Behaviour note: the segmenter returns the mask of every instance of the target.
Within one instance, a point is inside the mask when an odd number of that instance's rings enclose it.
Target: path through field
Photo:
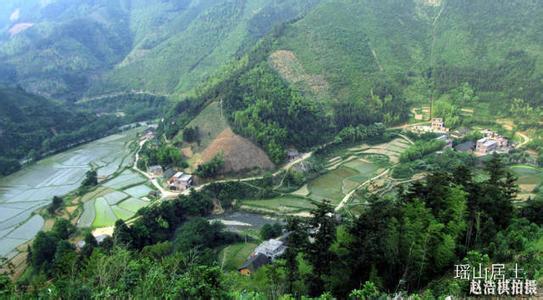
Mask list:
[[[353,194],[361,188],[365,186],[371,182],[380,178],[384,176],[389,173],[390,169],[387,169],[378,175],[364,182],[359,185],[345,196],[339,204],[335,209],[336,212],[342,209],[350,199]]]

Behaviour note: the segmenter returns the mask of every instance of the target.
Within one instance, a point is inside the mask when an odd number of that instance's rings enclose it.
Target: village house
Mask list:
[[[158,165],[153,165],[155,166],[150,166],[148,169],[149,173],[150,173],[154,176],[159,177],[163,175],[164,173],[162,166]]]
[[[170,190],[183,191],[184,191],[188,189],[192,186],[193,182],[193,176],[189,174],[186,174],[182,172],[177,172],[172,176],[168,182]]]
[[[432,132],[441,133],[449,132],[449,128],[446,128],[444,122],[442,118],[432,118],[431,123],[431,130]]]
[[[257,254],[259,255],[249,257],[238,270],[239,271],[241,275],[245,275],[247,276],[252,274],[258,270],[261,267],[265,265],[270,263],[269,259],[266,255],[262,254]]]
[[[254,250],[254,254],[263,254],[267,256],[271,261],[275,260],[276,258],[280,256],[285,252],[286,248],[286,247],[283,241],[278,240],[274,239],[269,239],[271,240],[265,241],[262,243]]]
[[[289,149],[287,153],[288,160],[291,161],[296,159],[300,157],[300,153],[295,149]]]
[[[498,145],[496,141],[489,139],[487,137],[477,140],[476,147],[476,152],[481,155],[490,154],[497,150]]]
[[[472,141],[466,141],[468,142],[461,143],[454,147],[455,150],[459,152],[463,152],[472,153],[475,147],[475,143]]]
[[[476,153],[479,155],[485,155],[490,154],[494,152],[504,152],[506,153],[510,151],[510,147],[508,139],[490,130],[483,130],[484,137],[478,140],[476,144]]]
[[[255,272],[259,268],[264,265],[273,262],[277,258],[284,254],[287,248],[284,241],[280,239],[271,239],[261,243],[251,254],[245,262],[238,270],[242,275],[249,275]]]
[[[448,134],[450,129],[446,127],[442,118],[432,118],[431,120],[431,124],[429,125],[423,125],[413,126],[411,130],[412,130],[419,133],[424,133],[428,132],[435,133]]]

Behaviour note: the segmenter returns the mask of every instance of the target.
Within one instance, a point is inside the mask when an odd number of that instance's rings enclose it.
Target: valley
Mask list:
[[[522,297],[534,297],[543,281],[543,77],[543,1],[427,0],[31,0],[7,0],[0,7],[0,297],[52,299],[377,299],[461,299],[489,295],[493,291],[459,275],[459,266],[491,270],[500,265],[508,277],[513,266],[522,268]]]

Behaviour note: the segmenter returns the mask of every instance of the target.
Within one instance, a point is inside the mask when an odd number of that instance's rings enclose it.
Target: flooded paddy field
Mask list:
[[[209,219],[222,222],[229,230],[236,231],[241,231],[251,229],[258,230],[266,224],[273,224],[277,222],[284,223],[281,219],[248,212],[244,212],[236,211],[214,216]]]
[[[99,180],[103,181],[125,166],[131,165],[133,161],[129,144],[134,140],[141,129],[135,129],[109,136],[46,158],[24,168],[16,173],[0,179],[0,256],[11,257],[16,254],[16,247],[33,238],[43,227],[44,221],[41,216],[35,215],[35,211],[50,204],[53,197],[65,195],[77,189],[83,180],[86,172],[93,168],[97,169]]]

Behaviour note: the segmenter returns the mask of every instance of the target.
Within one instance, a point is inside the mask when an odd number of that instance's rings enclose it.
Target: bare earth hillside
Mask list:
[[[224,156],[225,165],[224,166],[224,172],[227,173],[238,172],[257,168],[264,169],[272,169],[274,165],[264,151],[247,139],[235,134],[229,127],[220,134],[217,137],[202,153],[202,159],[205,163],[222,152]]]

